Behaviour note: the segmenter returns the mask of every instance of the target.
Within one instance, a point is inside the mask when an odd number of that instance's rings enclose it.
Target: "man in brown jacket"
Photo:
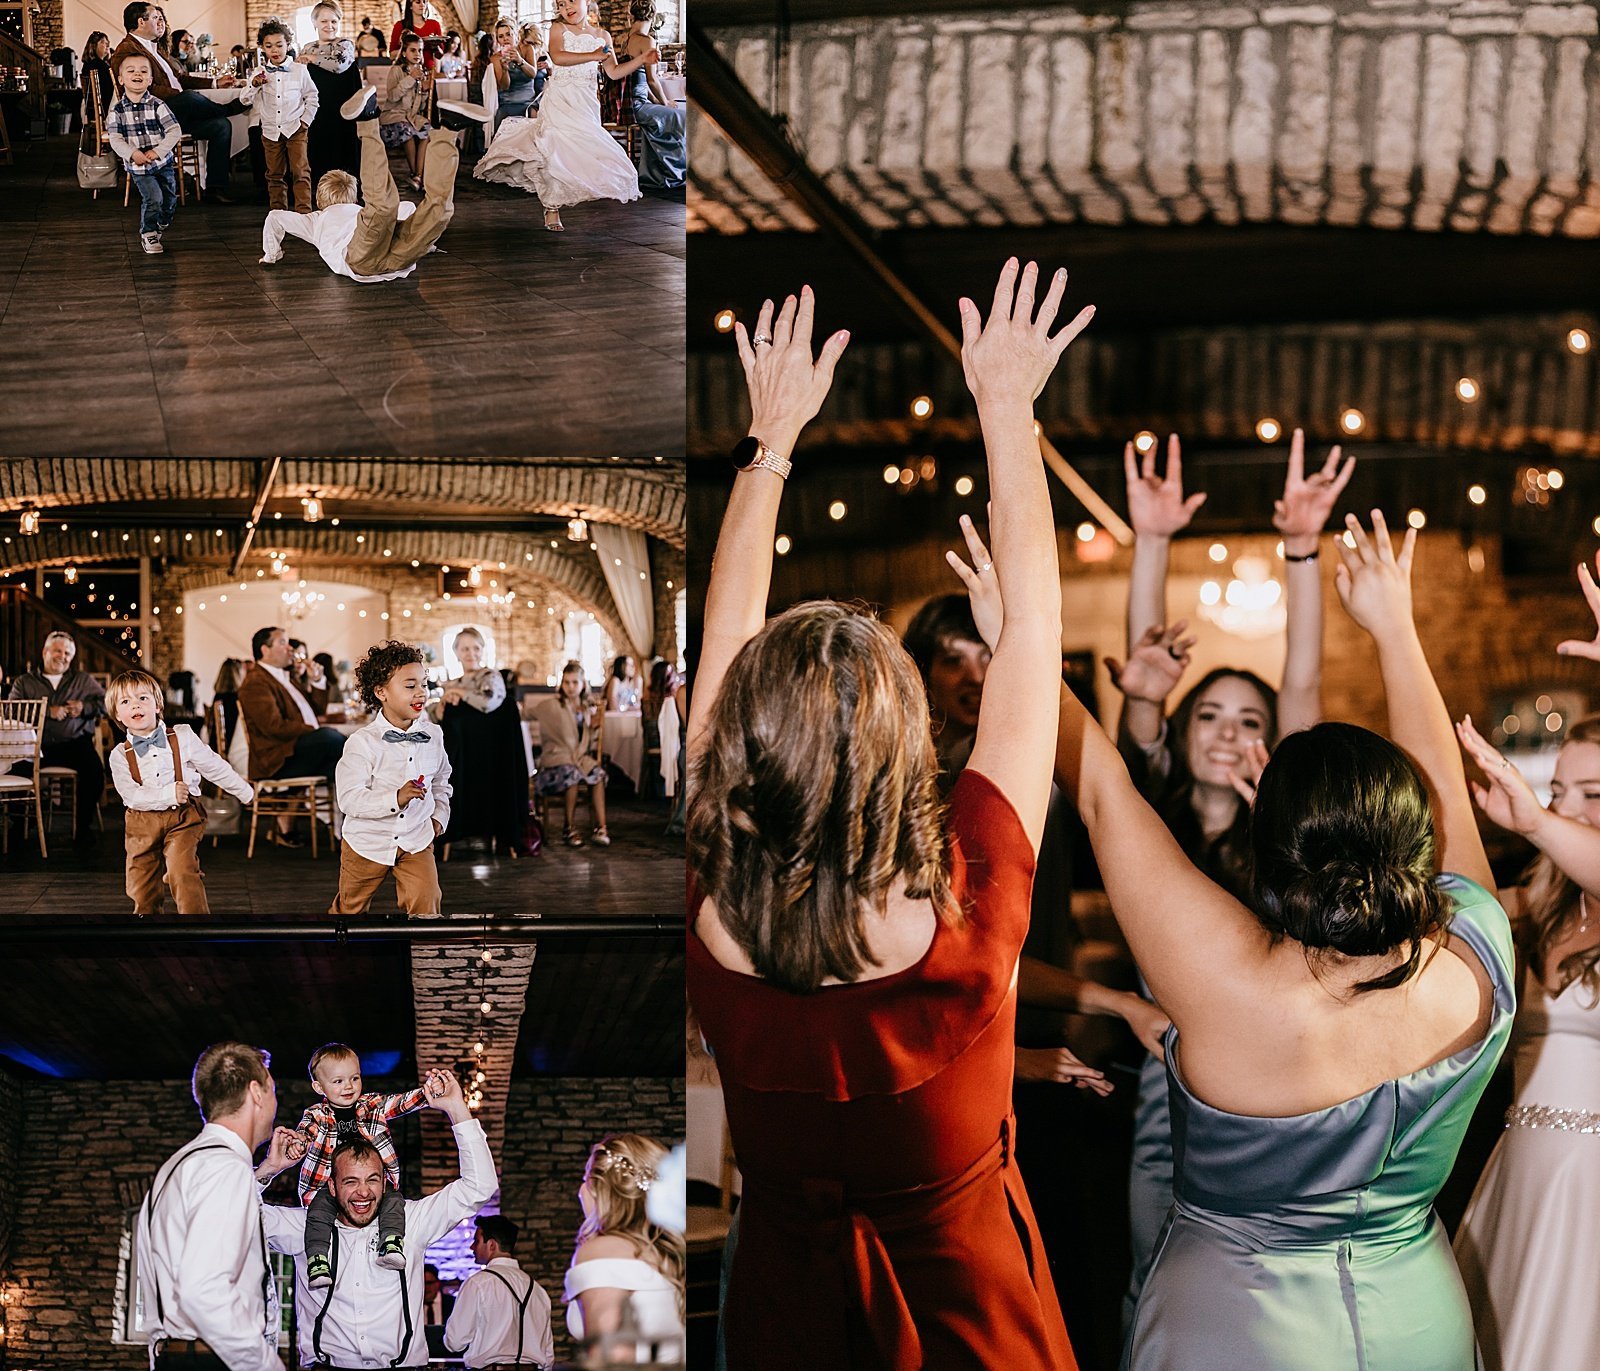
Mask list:
[[[248,731],[249,777],[252,781],[284,777],[317,775],[327,777],[330,795],[337,795],[335,771],[347,739],[335,729],[317,726],[317,714],[327,706],[327,687],[307,686],[304,690],[290,672],[294,654],[286,630],[277,626],[259,629],[252,637],[254,661],[238,690],[238,707]],[[299,845],[285,833],[269,834],[269,840],[287,846]]]
[[[223,106],[196,92],[203,87],[228,88],[238,84],[231,74],[216,78],[192,76],[160,52],[158,45],[168,28],[165,14],[159,7],[144,0],[135,0],[125,6],[123,16],[126,34],[109,58],[113,73],[119,73],[122,60],[131,54],[150,57],[153,78],[150,92],[169,107],[185,134],[207,143],[207,180],[206,199],[224,204],[236,203],[228,196],[232,130]]]

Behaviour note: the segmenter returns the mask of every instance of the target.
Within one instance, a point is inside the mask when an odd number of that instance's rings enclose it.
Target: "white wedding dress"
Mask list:
[[[571,66],[552,65],[537,113],[527,118],[510,117],[504,121],[474,171],[475,178],[511,185],[534,193],[546,209],[557,209],[597,198],[627,202],[641,198],[637,170],[617,142],[604,130],[597,90],[597,64],[586,62]],[[559,37],[565,52],[592,53],[605,46],[601,36],[562,29]]]
[[[639,1342],[635,1354],[636,1363],[659,1361],[671,1364],[683,1361],[684,1326],[679,1311],[681,1292],[657,1267],[637,1258],[600,1258],[570,1266],[565,1277],[566,1321],[570,1337],[581,1342],[585,1335],[579,1294],[599,1287],[627,1290]]]
[[[1516,1094],[1505,1130],[1477,1186],[1453,1246],[1470,1299],[1485,1371],[1587,1371],[1600,1366],[1600,1318],[1594,1307],[1600,1288],[1600,1019],[1600,1008],[1580,980],[1552,996],[1530,970],[1525,976],[1513,1030]]]

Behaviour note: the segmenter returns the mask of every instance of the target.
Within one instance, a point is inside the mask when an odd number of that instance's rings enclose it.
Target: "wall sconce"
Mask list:
[[[588,538],[588,523],[583,517],[579,516],[568,521],[567,534],[569,540],[575,542],[585,542]]]

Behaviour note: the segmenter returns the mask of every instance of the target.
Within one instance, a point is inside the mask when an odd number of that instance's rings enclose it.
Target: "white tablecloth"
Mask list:
[[[463,78],[454,79],[438,78],[435,82],[435,90],[438,99],[461,103],[469,102],[468,90],[469,82]]]
[[[251,109],[228,115],[231,130],[230,159],[246,151],[249,146],[249,129],[252,123],[259,123],[259,116]],[[239,98],[243,86],[222,89],[212,88],[199,88],[197,93],[219,104],[230,104]],[[199,180],[203,190],[206,184],[208,140],[196,139],[196,145],[199,167]]]
[[[603,751],[631,780],[636,790],[639,786],[643,763],[644,750],[642,717],[638,712],[628,713],[606,711],[605,717]]]
[[[686,98],[686,77],[670,75],[662,72],[658,69],[657,80],[665,96],[670,100],[682,103]]]
[[[8,773],[17,762],[32,763],[36,749],[36,734],[32,728],[20,727],[0,727],[0,776]]]

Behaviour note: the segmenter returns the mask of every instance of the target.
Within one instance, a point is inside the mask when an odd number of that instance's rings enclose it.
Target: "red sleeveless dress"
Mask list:
[[[959,927],[940,923],[922,961],[889,977],[799,995],[719,965],[692,930],[701,899],[690,890],[687,989],[721,1074],[733,1144],[744,1178],[738,1241],[722,1320],[732,1371],[917,1371],[1042,1371],[1076,1367],[1031,1208],[1015,1163],[1011,1098],[1014,1060],[1015,972],[1029,917],[1034,855],[1014,809],[989,780],[968,769],[951,792],[948,815],[953,891],[966,917]]]

